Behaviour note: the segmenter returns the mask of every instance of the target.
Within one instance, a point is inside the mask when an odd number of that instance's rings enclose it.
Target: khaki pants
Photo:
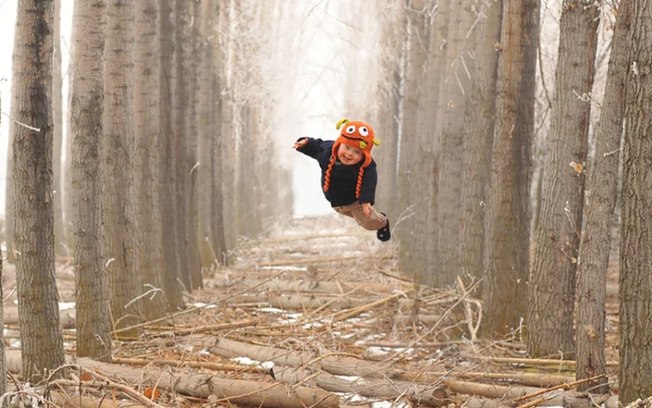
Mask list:
[[[357,201],[351,204],[343,206],[334,207],[334,210],[340,214],[354,218],[359,225],[368,230],[377,230],[386,226],[387,222],[386,217],[379,212],[372,206],[368,217],[366,216],[363,211],[362,205]]]

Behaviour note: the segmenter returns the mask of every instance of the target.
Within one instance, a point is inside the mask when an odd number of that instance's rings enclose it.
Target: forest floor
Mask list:
[[[477,340],[477,329],[483,305],[472,296],[473,283],[464,278],[448,290],[434,290],[415,286],[397,266],[395,241],[380,243],[371,233],[335,216],[297,218],[274,226],[263,238],[242,241],[231,257],[231,266],[205,272],[205,287],[187,295],[188,308],[165,321],[147,324],[140,339],[114,342],[112,365],[74,358],[74,313],[62,314],[67,355],[79,370],[71,382],[59,381],[49,387],[54,406],[113,407],[119,406],[178,407],[246,407],[321,407],[520,406],[598,406],[609,397],[576,392],[573,362],[553,356],[549,359],[528,359],[518,332],[502,339]],[[616,279],[613,272],[609,276],[607,336],[611,389],[615,378],[617,353]],[[74,282],[69,264],[57,270],[61,302],[74,302]],[[19,367],[9,358],[8,367]],[[613,406],[614,396],[605,405]],[[11,330],[4,333],[11,340]]]

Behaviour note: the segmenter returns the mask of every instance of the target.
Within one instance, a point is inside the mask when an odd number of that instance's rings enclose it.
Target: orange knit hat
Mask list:
[[[337,140],[333,144],[330,161],[326,171],[323,188],[324,192],[328,191],[330,184],[330,175],[335,162],[340,145],[344,144],[362,151],[364,159],[359,171],[356,187],[356,198],[360,198],[360,192],[364,173],[364,169],[370,165],[372,160],[371,151],[374,145],[379,145],[380,141],[376,139],[372,127],[365,123],[360,121],[350,121],[347,119],[342,119],[337,123],[336,128],[339,129],[344,125]]]

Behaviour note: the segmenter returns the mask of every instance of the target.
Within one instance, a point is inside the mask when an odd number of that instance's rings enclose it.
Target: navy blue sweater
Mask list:
[[[356,202],[374,204],[377,179],[376,163],[372,160],[371,164],[365,168],[362,183],[359,199],[356,199],[355,193],[358,176],[362,161],[358,164],[354,165],[345,165],[336,160],[331,173],[329,190],[323,194],[333,207],[346,205]],[[321,185],[323,190],[325,174],[328,167],[334,142],[333,140],[324,140],[312,138],[301,138],[298,140],[307,139],[308,143],[298,150],[301,152],[317,160],[321,168]]]

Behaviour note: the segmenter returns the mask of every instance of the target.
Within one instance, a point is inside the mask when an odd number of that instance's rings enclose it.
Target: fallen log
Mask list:
[[[343,378],[322,372],[314,373],[308,370],[297,368],[277,368],[273,369],[275,378],[282,382],[293,384],[311,383],[325,390],[340,393],[351,393],[371,398],[378,398],[392,400],[403,398],[407,399],[422,406],[437,407],[445,406],[450,402],[446,390],[440,386],[433,386],[385,379]]]
[[[356,307],[362,305],[364,302],[360,300],[348,297],[336,297],[292,294],[290,295],[241,295],[234,297],[229,300],[229,304],[265,304],[282,309],[299,310],[304,310],[317,309],[326,306],[335,309],[347,309]]]
[[[542,389],[531,387],[501,386],[497,385],[468,382],[467,381],[445,380],[444,383],[451,392],[504,400],[514,400],[532,394],[539,393]],[[570,408],[588,408],[590,401],[587,393],[572,391],[559,391],[554,396],[547,398],[541,398],[536,404],[540,406],[562,406]]]
[[[329,294],[341,294],[355,288],[356,286],[348,283],[344,283],[309,280],[288,280],[276,279],[259,286],[260,289],[281,292],[312,292]],[[259,281],[247,279],[241,282],[244,286],[254,287],[258,285]]]
[[[124,358],[114,357],[111,363],[138,366],[143,366],[154,365],[174,367],[180,367],[203,368],[217,371],[240,372],[244,372],[262,374],[270,374],[269,370],[259,366],[246,366],[234,364],[224,364],[201,361],[164,360],[153,360],[130,358]]]
[[[115,401],[110,398],[95,398],[85,395],[78,395],[61,391],[52,391],[50,394],[51,400],[57,407],[66,408],[119,408],[123,407],[136,408],[142,408],[147,407],[144,405],[136,404],[132,401]]]
[[[61,328],[66,329],[70,329],[75,328],[76,322],[76,313],[75,309],[67,309],[63,310],[60,310],[59,315],[60,320],[59,323]],[[3,321],[5,325],[19,325],[19,319],[17,306],[6,306],[3,311]]]
[[[207,348],[209,352],[229,358],[246,356],[260,362],[270,361],[280,365],[298,368],[303,367],[314,369],[321,369],[335,375],[346,375],[396,378],[398,372],[391,368],[389,363],[384,364],[369,362],[356,358],[333,354],[316,357],[311,353],[297,350],[288,350],[271,346],[261,346],[245,343],[223,338],[218,338],[215,345]]]
[[[154,330],[169,333],[153,334],[149,336],[164,336],[171,332],[177,335],[185,335],[209,332],[229,330],[236,328],[250,327],[255,326],[259,323],[258,320],[243,320],[245,321],[207,325],[195,327],[182,328],[178,328],[171,326],[164,326],[148,327],[148,330]]]
[[[467,359],[488,362],[519,365],[542,366],[551,366],[555,368],[562,367],[568,369],[574,369],[577,363],[573,360],[543,359],[517,358],[503,357],[495,357],[464,354],[462,357]],[[612,361],[606,362],[607,367],[617,367],[619,362]]]
[[[141,370],[96,361],[84,358],[79,358],[77,364],[91,372],[97,371],[106,376],[120,379],[132,384],[148,383],[154,385],[159,389],[205,399],[211,399],[212,403],[223,402],[228,402],[245,406],[266,407],[304,408],[310,406],[317,408],[324,408],[339,407],[340,403],[338,396],[320,389],[301,386],[289,387],[280,383],[271,383],[255,381],[228,379],[222,379],[206,374],[174,374],[167,371],[151,369]]]

